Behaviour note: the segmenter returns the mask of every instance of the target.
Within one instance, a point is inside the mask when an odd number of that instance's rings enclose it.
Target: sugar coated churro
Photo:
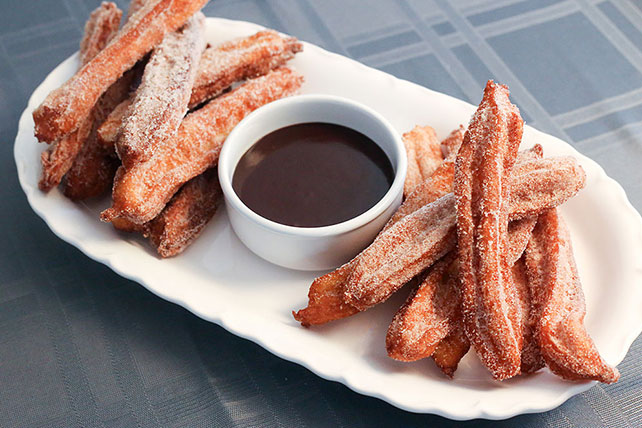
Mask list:
[[[207,223],[214,215],[221,201],[222,192],[218,183],[217,168],[210,168],[200,175],[190,180],[177,192],[159,215],[148,223],[145,232],[161,257],[172,257],[184,251],[199,235]]]
[[[231,85],[238,81],[263,75],[292,59],[296,53],[302,50],[302,44],[295,38],[281,36],[273,30],[263,30],[251,36],[237,39],[215,46],[206,49],[201,58],[189,105],[190,109],[220,94]]]
[[[96,110],[94,110],[87,119],[82,122],[78,129],[62,137],[56,141],[41,154],[42,176],[39,182],[39,188],[44,191],[48,191],[59,184],[63,177],[71,167],[80,150],[92,131],[95,123]],[[101,51],[118,30],[122,12],[114,3],[103,2],[99,7],[92,12],[85,26],[85,33],[80,45],[80,51],[79,55],[81,66],[87,63]]]
[[[527,273],[531,297],[531,318],[537,322],[537,333],[539,349],[548,367],[556,374],[566,379],[573,380],[588,379],[608,383],[616,382],[619,378],[619,372],[604,361],[597,350],[584,325],[584,319],[586,311],[584,297],[573,254],[569,232],[563,220],[556,209],[552,209],[540,215],[526,252]]]
[[[36,137],[41,141],[54,141],[78,128],[88,116],[92,108],[101,95],[126,71],[162,40],[165,34],[174,31],[184,24],[186,20],[203,6],[208,0],[150,0],[130,18],[128,22],[99,54],[86,64],[70,79],[61,87],[51,93],[33,113]]]
[[[126,169],[150,158],[157,148],[172,139],[186,112],[200,57],[205,45],[203,37],[205,18],[199,11],[189,19],[183,27],[174,32],[166,34],[162,41],[153,51],[143,73],[142,80],[122,127],[122,131],[116,145],[116,150]]]
[[[408,159],[408,167],[404,187],[404,195],[408,195],[422,182],[429,178],[442,162],[442,153],[440,143],[433,128],[429,126],[417,126],[410,131],[404,134],[402,138],[405,147]]]

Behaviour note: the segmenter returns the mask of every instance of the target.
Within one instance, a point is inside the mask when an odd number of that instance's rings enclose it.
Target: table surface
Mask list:
[[[76,50],[86,18],[99,0],[0,0],[0,163],[6,182],[0,188],[0,328],[0,426],[93,427],[222,426],[452,426],[458,424],[440,417],[407,413],[378,400],[357,394],[340,384],[323,380],[301,367],[278,358],[259,347],[158,298],[139,285],[122,278],[55,237],[29,207],[18,183],[12,152],[18,119],[32,91],[57,64]],[[212,0],[205,8],[206,15],[258,22],[398,76],[476,104],[489,77],[508,85],[528,124],[572,143],[579,151],[599,162],[625,189],[636,210],[642,210],[642,3],[638,0],[561,1],[475,0],[329,1],[297,0]],[[474,421],[467,424],[485,426],[642,427],[642,338],[638,338],[619,367],[623,378],[613,386],[598,385],[548,413],[521,416],[502,422]],[[116,1],[125,10],[128,1]]]

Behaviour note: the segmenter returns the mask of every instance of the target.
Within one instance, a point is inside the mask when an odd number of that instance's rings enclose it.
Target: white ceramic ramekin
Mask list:
[[[393,127],[380,115],[373,110],[359,103],[335,96],[321,95],[302,95],[276,101],[258,109],[239,123],[229,135],[221,151],[218,168],[220,183],[224,194],[228,215],[233,229],[242,242],[254,253],[272,263],[292,269],[305,270],[322,270],[334,268],[348,261],[371,242],[400,204],[407,167],[406,153],[400,137]],[[261,138],[271,132],[286,126],[311,122],[333,123],[351,128],[367,136],[379,145],[390,159],[395,175],[392,185],[382,199],[371,208],[357,217],[334,225],[310,228],[296,227],[280,224],[262,217],[251,210],[243,203],[233,189],[232,184],[233,173],[242,155]]]

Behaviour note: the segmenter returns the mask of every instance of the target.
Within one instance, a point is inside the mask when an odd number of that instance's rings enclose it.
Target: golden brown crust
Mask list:
[[[136,13],[100,53],[84,66],[61,87],[52,92],[33,113],[36,137],[41,141],[54,141],[76,129],[90,114],[92,108],[101,95],[126,71],[162,40],[166,33],[174,31],[205,4],[207,0],[156,0],[148,3]]]
[[[214,215],[221,201],[222,194],[217,175],[217,168],[210,168],[200,175],[187,182],[173,197],[164,209],[161,214],[148,223],[145,230],[145,234],[156,249],[159,255],[164,258],[176,256],[181,253],[198,237],[205,226]]]
[[[95,120],[101,113],[94,108],[89,117],[83,121],[80,127],[56,141],[41,154],[42,175],[38,185],[41,190],[47,192],[60,183],[63,177],[71,167],[83,145],[92,132]],[[92,12],[85,26],[85,33],[80,45],[80,62],[83,66],[99,53],[118,30],[122,12],[114,3],[103,2],[99,7]]]
[[[512,274],[516,292],[516,297],[521,309],[521,315],[520,320],[523,339],[523,344],[521,356],[521,361],[520,372],[524,374],[536,372],[544,366],[544,362],[539,349],[539,345],[536,334],[536,320],[531,315],[531,309],[532,305],[525,261],[525,257],[522,257],[513,264]]]
[[[442,155],[444,159],[451,158],[455,158],[463,141],[465,130],[464,126],[460,125],[457,129],[454,130],[440,143]]]
[[[116,106],[99,127],[97,131],[97,139],[100,144],[106,148],[113,149],[118,138],[122,127],[123,121],[126,117],[129,109],[133,102],[133,96],[127,98]]]
[[[65,196],[73,200],[82,200],[102,195],[111,188],[116,170],[120,164],[114,153],[113,147],[105,147],[98,142],[98,130],[97,126],[122,100],[127,98],[132,86],[138,79],[142,71],[142,64],[138,63],[133,69],[129,70],[101,96],[94,110],[94,128],[75,158],[71,167],[62,181],[62,190]]]
[[[548,367],[557,375],[569,380],[595,380],[606,383],[616,382],[620,376],[617,369],[608,365],[602,358],[584,326],[584,319],[586,311],[584,297],[575,262],[569,232],[556,208],[541,214],[526,251],[526,261],[531,300],[531,318],[536,325],[539,349]]]
[[[461,312],[459,312],[459,318],[453,321],[453,325],[450,333],[444,339],[440,341],[438,345],[432,354],[431,357],[444,374],[452,379],[460,361],[467,353],[470,347],[470,343],[464,329],[463,319],[461,317]]]
[[[386,335],[386,349],[389,357],[401,361],[415,361],[430,356],[441,341],[448,335],[452,328],[451,321],[455,318],[460,306],[457,298],[452,298],[458,288],[457,281],[456,263],[452,263],[456,252],[452,252],[434,265],[416,290],[412,292],[393,318]]]
[[[117,217],[123,217],[135,223],[142,224],[156,217],[178,189],[186,182],[216,164],[222,144],[229,133],[247,114],[264,104],[292,94],[299,88],[303,80],[301,76],[287,68],[280,68],[264,76],[250,81],[231,92],[212,101],[202,108],[188,115],[183,121],[172,143],[159,148],[149,160],[126,171],[122,167],[117,173],[114,183],[112,207],[103,212],[101,217],[105,222]]]

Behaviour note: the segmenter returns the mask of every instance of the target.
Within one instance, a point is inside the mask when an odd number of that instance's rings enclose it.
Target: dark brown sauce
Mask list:
[[[368,137],[352,129],[339,125],[323,123],[303,123],[278,129],[260,139],[240,159],[233,176],[233,188],[244,204],[256,213],[268,219],[282,224],[301,227],[317,227],[335,224],[354,218],[375,205],[388,191],[394,179],[394,172],[390,161],[382,149]]]

